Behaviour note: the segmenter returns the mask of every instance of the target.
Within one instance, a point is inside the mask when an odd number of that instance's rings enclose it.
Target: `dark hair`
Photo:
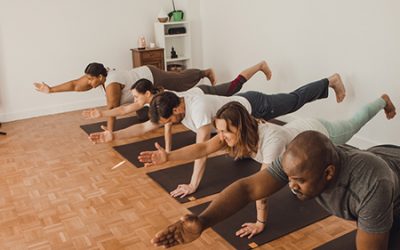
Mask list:
[[[101,75],[104,75],[102,76],[107,77],[107,70],[104,66],[103,64],[94,62],[87,65],[87,66],[84,72],[86,74],[97,77]]]
[[[145,94],[147,90],[148,91],[152,94],[154,95],[159,93],[163,91],[163,88],[154,86],[152,82],[150,80],[142,78],[142,79],[137,80],[131,87],[131,90],[135,89],[138,93],[143,94]]]
[[[180,98],[174,93],[170,92],[164,92],[158,94],[154,96],[150,104],[150,111],[149,109],[150,118],[151,122],[158,123],[161,117],[166,119],[172,116],[173,112],[173,109],[179,106],[180,102]]]
[[[226,121],[227,125],[227,130],[231,132],[230,126],[233,126],[237,128],[238,143],[234,146],[229,148],[229,155],[236,159],[245,157],[250,156],[251,153],[256,153],[258,149],[259,134],[258,133],[258,121],[253,117],[249,113],[246,109],[241,103],[237,102],[229,102],[223,106],[218,110],[215,118],[213,122],[215,128],[215,119],[222,119]]]

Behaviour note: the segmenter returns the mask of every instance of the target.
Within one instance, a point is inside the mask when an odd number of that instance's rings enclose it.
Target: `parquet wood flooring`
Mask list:
[[[123,159],[110,147],[163,134],[161,130],[143,137],[106,144],[94,145],[88,140],[86,135],[78,126],[87,123],[80,115],[80,111],[76,111],[6,123],[2,123],[2,130],[7,132],[7,136],[0,136],[0,249],[114,249],[155,249],[149,242],[155,233],[187,212],[186,208],[211,200],[215,195],[184,204],[180,204],[170,197],[155,183],[145,175],[146,172],[170,166],[172,164],[150,169],[144,168],[138,169],[127,163],[114,170],[110,168]],[[355,224],[333,217],[326,219],[260,247],[260,249],[310,249],[348,232],[355,228]],[[212,230],[207,230],[198,241],[175,249],[231,249],[233,248]],[[184,129],[178,126],[178,130]]]

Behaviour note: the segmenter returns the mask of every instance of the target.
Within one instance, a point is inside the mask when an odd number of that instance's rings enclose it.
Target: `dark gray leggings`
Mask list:
[[[260,92],[252,91],[237,94],[238,96],[242,96],[247,99],[250,103],[252,110],[252,115],[257,118],[261,118],[265,120],[269,120],[279,116],[294,112],[300,108],[305,104],[321,98],[326,98],[328,95],[329,80],[325,78],[321,80],[307,84],[289,93],[285,93],[269,95]]]

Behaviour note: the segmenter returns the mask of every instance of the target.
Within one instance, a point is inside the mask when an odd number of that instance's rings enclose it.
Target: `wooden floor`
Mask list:
[[[155,183],[144,174],[148,171],[157,169],[134,168],[129,162],[114,170],[110,168],[123,159],[110,146],[129,142],[122,141],[112,144],[93,145],[79,126],[89,122],[80,117],[80,112],[65,113],[7,123],[3,123],[1,130],[7,132],[7,136],[0,136],[0,249],[153,249],[150,240],[155,233],[187,212],[186,208],[212,199],[212,196],[184,204],[180,204],[170,197]],[[334,217],[329,218],[260,247],[260,249],[310,249],[350,231],[355,228],[354,224]],[[207,230],[200,239],[191,244],[179,247],[176,249],[234,249],[212,230]],[[159,131],[149,136],[155,136]]]

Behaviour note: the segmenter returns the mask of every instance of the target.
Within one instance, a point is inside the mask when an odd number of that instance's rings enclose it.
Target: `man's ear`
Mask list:
[[[336,167],[333,165],[329,165],[325,170],[325,178],[328,182],[329,181],[332,179],[333,179],[334,176],[336,171]]]

